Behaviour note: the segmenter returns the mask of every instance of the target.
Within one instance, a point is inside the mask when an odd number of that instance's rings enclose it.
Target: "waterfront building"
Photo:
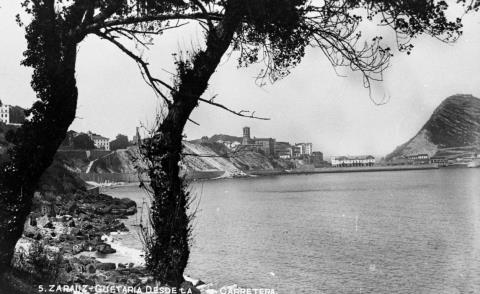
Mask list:
[[[266,155],[270,156],[274,156],[275,154],[275,139],[271,138],[255,138],[254,136],[253,140],[253,144],[259,149]]]
[[[9,124],[10,122],[10,106],[8,105],[4,105],[0,103],[0,121],[6,124]]]
[[[448,164],[448,158],[447,158],[443,156],[432,156],[430,159],[430,163],[434,164],[438,164],[440,166],[447,166]]]
[[[302,153],[302,150],[300,146],[293,146],[291,147],[292,151],[292,158],[297,158],[301,157]]]
[[[94,134],[93,133],[89,131],[88,134],[90,138],[94,143],[95,147],[99,149],[103,149],[109,151],[110,151],[110,142],[109,138],[104,137],[100,135]]]
[[[414,155],[410,155],[406,156],[407,161],[411,164],[426,164],[430,163],[430,159],[428,154],[412,154]]]
[[[352,167],[373,166],[375,163],[375,159],[373,156],[369,155],[361,155],[359,156],[336,156],[331,158],[331,163],[333,167]]]
[[[300,155],[308,155],[308,156],[312,155],[313,149],[313,144],[311,143],[295,143],[295,147],[296,146],[300,148]]]
[[[310,157],[311,161],[311,162],[315,167],[319,167],[324,165],[323,158],[323,153],[319,151],[314,151]]]
[[[292,158],[292,149],[290,143],[286,142],[275,142],[275,147],[274,145],[275,151],[275,155],[277,158],[288,159]]]
[[[258,138],[254,137],[253,140],[250,136],[250,128],[248,127],[244,127],[243,129],[242,146],[244,148],[263,152],[265,155],[274,157],[275,153],[275,139],[271,138]]]

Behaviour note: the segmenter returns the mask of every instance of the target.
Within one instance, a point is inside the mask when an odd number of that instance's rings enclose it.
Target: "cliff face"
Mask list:
[[[185,141],[183,144],[185,156],[181,163],[182,169],[187,172],[224,172],[223,176],[228,177],[245,175],[245,171],[256,170],[271,170],[279,168],[288,168],[287,164],[280,160],[273,160],[259,153],[251,151],[243,151],[236,153],[230,150],[222,144],[216,143],[197,143]],[[91,161],[88,164],[81,160],[69,159],[70,169],[74,170],[76,168],[71,164],[77,162],[83,163],[76,169],[82,172],[103,174],[106,173],[135,173],[138,167],[141,170],[147,168],[140,159],[138,147],[133,146],[126,149],[115,151]]]
[[[470,146],[480,146],[480,99],[474,97],[470,95],[454,95],[446,99],[438,106],[429,119],[416,135],[406,143],[398,147],[390,154],[386,158],[387,160],[410,155],[425,153],[432,157],[439,149],[446,148]]]
[[[126,149],[121,149],[113,151],[106,155],[100,157],[91,161],[86,168],[85,172],[90,173],[135,173],[139,169],[145,169],[146,165],[140,160],[140,154],[139,149],[135,146],[131,146]]]

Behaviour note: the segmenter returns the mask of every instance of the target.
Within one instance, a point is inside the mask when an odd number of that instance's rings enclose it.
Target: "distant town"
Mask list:
[[[198,140],[193,140],[201,143],[214,142],[223,145],[233,152],[252,151],[260,153],[269,158],[290,161],[295,168],[356,167],[424,165],[434,165],[438,167],[453,166],[462,166],[475,167],[480,166],[480,151],[478,146],[468,146],[444,148],[440,148],[431,154],[427,153],[410,154],[383,158],[379,161],[373,155],[344,155],[332,156],[329,161],[324,160],[323,152],[315,150],[311,142],[305,142],[291,143],[283,141],[278,141],[274,138],[266,137],[265,138],[252,136],[250,127],[244,126],[242,132],[242,136],[216,135],[210,138],[205,136]],[[137,144],[141,141],[138,128],[136,128],[136,132],[131,141],[127,135],[118,134],[114,140],[91,131],[84,132],[68,131],[67,135],[59,150],[82,150],[113,151],[120,149],[124,149]],[[4,104],[0,101],[0,122],[12,127],[20,126],[25,119],[24,111],[21,107]]]

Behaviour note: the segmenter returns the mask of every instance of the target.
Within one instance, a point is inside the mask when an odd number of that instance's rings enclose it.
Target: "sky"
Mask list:
[[[185,131],[188,140],[220,133],[241,136],[243,126],[250,126],[252,136],[274,138],[278,141],[299,142],[312,142],[315,151],[322,151],[326,156],[371,154],[375,156],[384,156],[416,134],[443,99],[455,94],[471,94],[480,98],[480,14],[465,16],[463,36],[454,44],[446,44],[425,35],[414,40],[415,47],[411,55],[396,52],[384,74],[384,81],[373,86],[372,98],[378,100],[385,96],[390,98],[387,104],[378,106],[370,99],[368,90],[363,87],[361,75],[341,68],[342,77],[337,75],[320,50],[310,49],[301,64],[293,70],[289,76],[275,83],[260,87],[254,81],[261,67],[238,68],[234,57],[224,58],[203,97],[208,98],[217,95],[216,101],[238,110],[254,110],[256,115],[271,118],[267,121],[242,118],[206,104],[201,104],[191,116],[200,126],[188,122]],[[138,125],[152,126],[159,107],[159,100],[143,80],[135,63],[106,41],[90,36],[79,45],[76,77],[78,82],[79,98],[77,116],[70,129],[78,131],[92,131],[113,139],[119,132],[132,138]],[[35,95],[30,86],[32,70],[20,65],[25,48],[24,29],[17,26],[14,15],[20,11],[18,1],[0,0],[0,34],[2,38],[0,49],[0,99],[6,104],[17,105],[27,108],[35,101]],[[154,75],[169,80],[174,69],[172,53],[185,52],[199,47],[203,36],[199,27],[187,26],[179,30],[173,30],[161,36],[150,50],[142,52],[150,64]]]

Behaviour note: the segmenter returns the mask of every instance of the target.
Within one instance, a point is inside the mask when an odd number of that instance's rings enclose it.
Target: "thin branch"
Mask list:
[[[209,13],[205,7],[200,1],[201,0],[192,0],[199,9],[206,15],[210,14]],[[215,27],[211,19],[207,18],[206,20],[209,28],[211,32],[215,32]]]
[[[260,117],[255,116],[254,113],[256,112],[251,112],[246,110],[236,111],[229,108],[221,104],[217,103],[213,101],[213,98],[209,100],[201,98],[198,98],[199,101],[212,105],[227,111],[241,117],[251,118],[255,119],[264,120],[270,120],[270,118]]]
[[[218,13],[210,13],[206,14],[202,13],[176,13],[174,14],[155,15],[135,16],[129,17],[121,19],[115,19],[108,21],[94,23],[91,25],[86,27],[86,32],[94,32],[102,28],[106,28],[125,25],[142,23],[159,21],[159,22],[171,20],[201,20],[203,19],[216,20],[218,21],[222,19],[223,15]]]
[[[142,72],[143,77],[143,72],[148,80],[147,82],[155,91],[158,94],[162,97],[169,107],[172,103],[161,91],[156,84],[158,83],[162,85],[170,90],[174,90],[174,88],[161,80],[152,76],[148,67],[148,63],[147,63],[140,57],[135,54],[129,50],[122,44],[115,39],[116,38],[105,33],[99,32],[95,32],[98,36],[105,39],[109,41],[118,47],[122,51],[137,62]]]

